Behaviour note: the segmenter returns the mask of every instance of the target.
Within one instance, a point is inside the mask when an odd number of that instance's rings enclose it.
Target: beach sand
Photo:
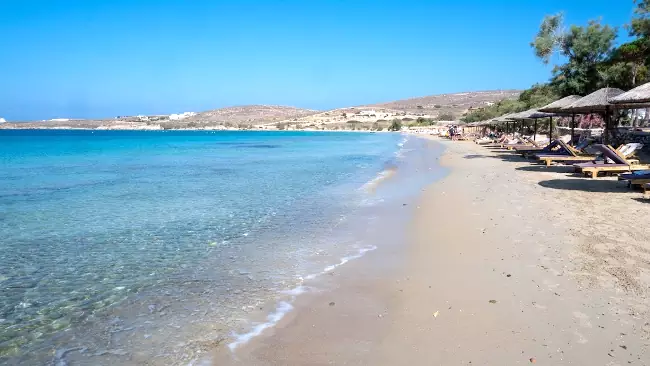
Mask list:
[[[232,352],[223,347],[214,357],[215,365],[511,365],[536,363],[546,365],[650,365],[650,227],[649,202],[611,177],[592,180],[571,175],[572,168],[537,166],[512,154],[466,142],[442,142],[447,149],[440,162],[451,169],[450,175],[426,188],[416,206],[403,207],[414,212],[406,243],[377,250],[327,276],[316,292],[299,297],[293,310],[277,326]]]

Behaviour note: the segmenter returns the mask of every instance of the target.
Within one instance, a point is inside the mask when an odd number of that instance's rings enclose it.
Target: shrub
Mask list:
[[[401,130],[402,126],[402,122],[398,119],[394,119],[391,123],[391,124],[388,128],[389,131],[397,131]]]

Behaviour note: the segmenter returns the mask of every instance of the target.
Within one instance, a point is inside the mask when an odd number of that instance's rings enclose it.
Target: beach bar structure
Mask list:
[[[576,95],[571,95],[558,100],[538,109],[541,112],[553,113],[559,115],[566,115],[570,114],[572,118],[571,121],[571,141],[574,142],[575,120],[575,112],[568,113],[563,111],[562,109],[569,106],[583,97]],[[552,117],[550,117],[550,127],[552,131]]]
[[[611,130],[611,116],[616,106],[609,101],[625,92],[623,90],[616,88],[602,88],[560,109],[561,113],[566,113],[585,114],[596,113],[602,115],[605,121],[605,138],[608,138],[609,133]]]

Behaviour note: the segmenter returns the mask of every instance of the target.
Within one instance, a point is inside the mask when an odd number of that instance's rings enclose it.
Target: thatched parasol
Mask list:
[[[557,113],[567,113],[562,111],[562,108],[566,107],[570,105],[583,97],[576,95],[571,95],[558,100],[538,109],[540,112]]]
[[[588,95],[561,109],[561,111],[569,113],[587,114],[588,113],[598,113],[604,115],[606,132],[610,130],[610,120],[611,112],[615,107],[610,101],[615,97],[624,93],[623,90],[616,88],[602,88]]]
[[[534,120],[534,139],[536,139],[537,131],[537,119],[544,118],[550,118],[550,122],[552,127],[552,116],[553,118],[554,114],[550,113],[541,112],[535,109],[529,109],[529,110],[513,114],[508,117],[509,119],[516,120],[521,120],[523,130],[524,120]],[[551,135],[552,128],[550,129],[549,135]]]
[[[510,117],[516,113],[510,113],[508,114],[504,115],[495,118],[491,121],[496,124],[500,124],[505,123],[506,125],[506,133],[510,132],[509,131],[509,122],[511,122]]]
[[[610,102],[614,104],[616,108],[628,108],[632,109],[641,108],[646,108],[650,107],[650,83],[646,83],[631,90],[627,92],[621,94],[611,99]]]
[[[566,107],[567,107],[583,97],[576,95],[570,95],[549,104],[539,109],[539,110],[544,112],[559,113],[568,113],[561,110]],[[575,112],[570,112],[572,117],[571,124],[571,140],[574,141],[575,119]]]
[[[610,111],[613,105],[610,102],[611,99],[625,92],[623,90],[616,88],[602,88],[582,98],[581,98],[565,107],[559,109],[564,113],[605,113]]]

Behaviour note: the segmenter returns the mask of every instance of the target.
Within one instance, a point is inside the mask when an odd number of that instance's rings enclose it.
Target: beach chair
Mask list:
[[[633,164],[624,157],[618,152],[610,146],[599,144],[593,146],[596,150],[601,152],[605,158],[610,160],[614,163],[596,162],[576,164],[573,165],[577,171],[582,173],[585,175],[590,175],[592,179],[597,177],[598,173],[602,172],[606,173],[617,174],[640,170],[650,170],[650,165],[644,164]]]
[[[508,136],[504,134],[502,136],[491,143],[486,144],[482,145],[489,148],[502,147],[502,143],[507,140]]]
[[[515,146],[513,150],[517,153],[523,156],[536,153],[555,153],[560,147],[557,141],[558,140],[554,140],[547,145],[543,147],[535,146]]]
[[[646,199],[650,199],[650,183],[643,184],[644,196]]]
[[[562,145],[561,146],[560,141],[565,142],[561,139],[555,139],[544,147],[524,147],[514,150],[518,153],[525,157],[536,154],[559,155],[570,155],[570,151],[565,148],[566,144]],[[582,143],[576,146],[576,148],[581,150],[585,148],[591,142],[583,141]]]
[[[596,159],[596,155],[586,154],[581,151],[589,145],[585,143],[584,147],[578,145],[575,148],[567,144],[561,140],[557,140],[559,145],[561,146],[561,151],[564,153],[554,154],[535,154],[535,157],[540,161],[544,163],[548,167],[554,162],[562,163],[566,164],[570,164],[588,161],[593,161]]]
[[[513,150],[534,149],[543,149],[543,147],[541,146],[535,141],[528,137],[523,136],[522,139],[524,143],[520,144],[511,144],[505,145],[505,148],[509,150]]]
[[[646,185],[646,184],[650,184],[650,170],[639,170],[641,171],[636,171],[628,173],[624,173],[619,176],[619,181],[627,181],[629,187],[633,187],[637,186],[642,187]]]

